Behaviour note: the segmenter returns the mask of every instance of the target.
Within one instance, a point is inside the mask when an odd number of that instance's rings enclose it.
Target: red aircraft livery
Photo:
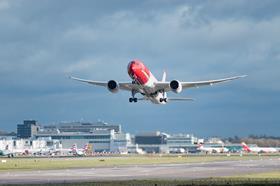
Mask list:
[[[131,78],[136,80],[137,81],[141,84],[143,85],[147,83],[150,77],[150,72],[146,66],[138,60],[134,60],[128,64],[128,73]]]
[[[195,81],[189,82],[174,80],[170,81],[166,81],[166,74],[164,71],[163,76],[161,81],[157,80],[147,67],[139,60],[132,60],[128,65],[127,69],[129,77],[133,80],[129,82],[118,82],[114,80],[104,81],[96,81],[84,79],[77,78],[72,76],[69,78],[79,81],[88,83],[94,85],[106,87],[110,92],[115,93],[119,90],[123,90],[130,91],[132,96],[129,98],[129,102],[136,102],[139,100],[148,100],[156,104],[165,104],[171,101],[192,101],[192,98],[171,98],[167,97],[167,92],[172,91],[176,93],[180,93],[183,89],[202,86],[207,85],[212,85],[218,83],[224,82],[241,78],[247,76],[245,75],[232,77],[220,79],[203,81]],[[134,96],[138,93],[144,97],[138,98]]]

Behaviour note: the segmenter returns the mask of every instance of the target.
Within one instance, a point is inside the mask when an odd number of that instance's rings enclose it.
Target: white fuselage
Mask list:
[[[230,151],[226,148],[224,147],[218,148],[220,147],[206,147],[200,146],[202,147],[198,147],[198,150],[205,152],[212,153],[222,153]]]
[[[154,77],[152,73],[151,73],[147,83],[143,85],[140,84],[142,90],[145,95],[145,98],[149,99],[152,103],[159,104],[166,104],[166,102],[160,102],[161,97],[162,98],[166,98],[166,94],[165,92],[165,96],[163,92],[158,92],[155,94],[154,94],[156,91],[155,87],[155,83],[159,81]]]
[[[250,151],[260,153],[262,152],[267,153],[276,153],[277,151],[277,149],[270,147],[250,147]]]

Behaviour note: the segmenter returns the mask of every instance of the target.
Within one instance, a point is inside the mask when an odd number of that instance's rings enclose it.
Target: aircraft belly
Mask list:
[[[141,91],[143,91],[143,93],[147,95],[147,96],[155,93],[156,91],[154,84],[155,81],[154,78],[150,78],[147,83],[143,84],[144,85],[140,84],[139,84],[141,87]]]
[[[151,95],[149,99],[152,100],[150,101],[156,104],[166,104],[166,102],[162,101],[164,102],[160,102],[160,99],[163,98],[163,97],[162,93],[158,93],[158,94],[152,96]]]

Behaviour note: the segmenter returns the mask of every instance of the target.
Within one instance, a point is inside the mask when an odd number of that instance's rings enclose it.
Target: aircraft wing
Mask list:
[[[119,82],[121,83],[117,83],[119,84],[119,88],[123,90],[131,91],[133,90],[138,91],[140,89],[139,85],[131,83],[132,82]],[[84,79],[77,78],[72,76],[71,76],[68,78],[78,81],[88,83],[93,85],[107,87],[108,82],[106,81],[96,81]]]
[[[245,77],[248,75],[243,75],[241,76],[236,76],[227,78],[212,80],[201,81],[185,82],[180,82],[182,86],[183,89],[187,88],[198,87],[208,85],[212,85],[218,83],[229,81]],[[165,90],[166,92],[171,90],[170,86],[170,82],[159,82],[155,83],[155,87],[156,86],[158,90]]]
[[[87,83],[95,85],[100,86],[106,87],[107,86],[107,82],[103,81],[95,81],[84,79],[82,79],[70,76],[69,78],[74,80]]]
[[[137,91],[141,88],[140,87],[138,84],[134,84],[130,82],[121,82],[119,83],[120,89],[121,89],[125,90],[130,91],[134,90]]]

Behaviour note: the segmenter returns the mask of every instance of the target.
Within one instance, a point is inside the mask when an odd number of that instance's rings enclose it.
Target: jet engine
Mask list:
[[[182,90],[182,84],[177,80],[173,80],[169,83],[171,84],[169,85],[172,91],[176,93],[180,93]]]
[[[113,93],[114,93],[118,92],[119,88],[119,86],[117,82],[113,80],[109,80],[111,81],[108,81],[107,86],[108,90]]]

